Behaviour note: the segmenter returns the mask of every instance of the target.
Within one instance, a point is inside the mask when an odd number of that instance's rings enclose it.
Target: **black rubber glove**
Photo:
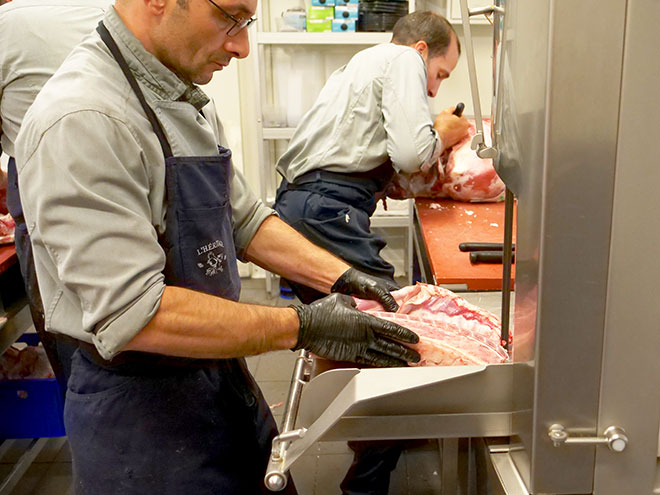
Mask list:
[[[340,276],[333,285],[331,289],[333,293],[338,292],[343,294],[354,295],[360,298],[365,299],[374,300],[380,302],[387,311],[394,312],[398,310],[399,306],[389,292],[400,288],[392,281],[378,278],[367,274],[353,268],[350,268]]]
[[[417,343],[420,339],[415,333],[392,322],[386,321],[355,309],[356,303],[352,297],[341,294],[333,294],[308,305],[291,305],[297,311],[300,322],[300,328],[297,343],[293,350],[304,348],[322,357],[340,361],[349,361],[365,365],[378,366],[406,366],[408,362],[418,362],[420,357],[417,352],[404,346],[402,343]]]

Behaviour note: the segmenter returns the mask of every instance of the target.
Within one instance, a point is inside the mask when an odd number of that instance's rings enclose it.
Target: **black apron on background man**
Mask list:
[[[378,235],[371,232],[370,219],[376,209],[377,199],[391,179],[393,169],[391,163],[387,163],[367,173],[344,174],[318,170],[304,174],[291,183],[283,179],[277,191],[274,208],[283,220],[302,234],[309,240],[338,256],[355,268],[383,279],[391,281],[394,288],[394,267],[380,256],[380,252],[387,243]],[[324,296],[321,292],[290,282],[292,288],[301,301],[308,304]]]
[[[311,241],[338,256],[355,268],[391,282],[392,289],[399,288],[394,280],[394,267],[379,255],[387,243],[370,229],[370,219],[376,208],[378,199],[392,177],[393,169],[390,161],[367,173],[346,174],[317,170],[304,174],[291,183],[283,179],[278,189],[274,208],[282,219]],[[348,445],[355,453],[354,460],[341,485],[342,493],[346,495],[380,495],[388,493],[390,474],[394,469],[406,444],[402,441],[375,440],[371,441],[349,441]],[[309,304],[325,295],[320,292],[303,285],[287,281],[295,294],[303,303]]]
[[[277,430],[272,414],[243,359],[203,360],[178,358],[138,352],[123,352],[110,362],[102,359],[91,345],[82,343],[73,360],[65,411],[65,424],[74,455],[73,462],[77,493],[98,495],[123,494],[246,494],[268,493],[263,482],[272,440]],[[160,241],[166,253],[165,284],[193,289],[237,301],[240,287],[232,227],[229,198],[231,151],[220,147],[216,156],[174,157],[159,121],[148,104],[110,34],[101,23],[98,30],[133,88],[162,145],[166,165],[167,215],[165,236]],[[285,493],[295,494],[295,487],[290,482]]]

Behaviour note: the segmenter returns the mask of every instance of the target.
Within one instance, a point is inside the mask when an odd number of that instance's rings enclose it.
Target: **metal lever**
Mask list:
[[[505,11],[500,7],[492,6],[471,10],[468,9],[467,0],[460,0],[461,13],[464,30],[464,38],[466,50],[466,57],[468,64],[468,68],[474,111],[476,132],[471,143],[471,147],[480,158],[496,158],[498,153],[494,147],[485,144],[481,109],[478,86],[476,68],[469,17],[473,15],[477,15],[496,12],[501,14]]]
[[[293,430],[296,420],[303,386],[306,382],[305,378],[312,362],[308,351],[301,350],[297,358],[291,380],[288,399],[285,407],[281,434],[273,438],[271,454],[264,480],[265,486],[271,491],[281,491],[286,487],[288,480],[286,471],[282,469],[288,442],[302,438],[306,432],[305,428]]]
[[[307,431],[304,427],[299,429],[290,431],[276,436],[272,441],[272,446],[271,459],[264,480],[266,487],[271,491],[280,491],[284,489],[288,483],[287,474],[275,465],[282,460],[283,453],[280,448],[284,443],[294,440],[302,438]]]
[[[504,9],[501,7],[493,5],[489,5],[491,6],[486,6],[469,10],[469,16],[484,15],[489,15],[495,13],[504,14]]]
[[[628,439],[624,429],[616,426],[610,426],[605,429],[602,436],[594,437],[571,437],[569,433],[562,424],[552,424],[548,431],[548,435],[556,448],[564,444],[593,445],[607,444],[610,450],[614,452],[621,452],[627,447]]]

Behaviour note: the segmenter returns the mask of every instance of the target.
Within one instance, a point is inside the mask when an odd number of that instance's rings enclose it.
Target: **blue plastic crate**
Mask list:
[[[0,380],[0,438],[35,438],[64,436],[65,432],[63,420],[63,403],[59,386],[55,378],[46,378],[42,379],[28,379]]]
[[[35,438],[64,436],[65,432],[63,420],[63,402],[60,387],[55,377],[51,378],[0,380],[0,438]],[[16,340],[34,346],[39,344],[39,339],[37,333],[26,333]]]

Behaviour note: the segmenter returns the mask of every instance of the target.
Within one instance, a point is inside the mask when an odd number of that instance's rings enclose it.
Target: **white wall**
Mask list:
[[[217,112],[223,124],[232,153],[235,166],[239,169],[243,171],[243,141],[241,129],[241,120],[240,91],[238,81],[238,70],[236,62],[234,60],[230,65],[221,71],[215,73],[212,80],[206,85],[202,87],[205,93],[214,100]]]

